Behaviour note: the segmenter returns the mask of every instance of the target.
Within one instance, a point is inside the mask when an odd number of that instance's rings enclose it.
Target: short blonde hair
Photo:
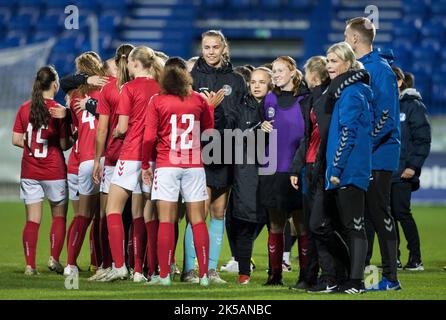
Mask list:
[[[323,83],[330,77],[326,68],[327,62],[327,58],[323,56],[313,56],[307,60],[304,66],[304,68],[305,72],[314,73],[317,75],[321,82],[322,83]]]
[[[363,69],[363,66],[361,62],[357,61],[353,50],[350,45],[346,42],[340,42],[331,46],[327,51],[327,56],[329,53],[333,53],[337,56],[343,61],[347,63],[350,63],[350,70],[356,70]]]

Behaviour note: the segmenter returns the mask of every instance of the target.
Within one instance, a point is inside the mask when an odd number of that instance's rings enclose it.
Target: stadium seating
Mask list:
[[[367,1],[331,0],[176,0],[169,1],[103,0],[0,0],[0,48],[16,47],[44,41],[55,36],[57,41],[52,50],[50,61],[63,71],[73,70],[73,58],[83,50],[91,49],[88,19],[89,14],[96,14],[99,30],[99,50],[101,55],[111,56],[119,42],[127,42],[149,45],[170,55],[191,56],[195,54],[196,42],[204,30],[217,27],[215,18],[222,23],[220,27],[231,40],[262,39],[281,39],[303,43],[303,47],[296,59],[300,65],[311,55],[320,54],[334,41],[341,41],[345,19],[363,9]],[[380,6],[381,26],[375,45],[384,49],[393,49],[396,55],[395,64],[415,74],[417,84],[426,100],[432,103],[432,110],[446,110],[441,104],[446,102],[443,92],[445,80],[438,76],[446,58],[446,51],[443,47],[446,40],[446,0],[420,0],[392,1],[376,0],[376,4]],[[64,10],[70,3],[78,6],[80,17],[79,30],[66,30],[64,25],[67,15]],[[235,64],[237,58],[259,64],[266,61],[235,55]],[[272,59],[265,56],[260,59]]]

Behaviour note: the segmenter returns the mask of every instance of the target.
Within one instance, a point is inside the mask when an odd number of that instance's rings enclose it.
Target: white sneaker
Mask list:
[[[60,263],[60,262],[56,260],[55,260],[51,255],[48,262],[48,266],[49,270],[50,270],[57,273],[58,274],[63,274],[64,270],[64,268]]]
[[[198,284],[200,280],[198,276],[196,274],[194,270],[189,270],[191,271],[182,274],[181,277],[181,282],[184,282],[189,283]]]
[[[227,263],[220,268],[220,272],[224,272],[237,273],[239,272],[239,268],[238,263],[234,258],[230,258],[232,259],[227,262]]]
[[[209,280],[210,283],[215,284],[226,284],[227,282],[225,280],[221,279],[219,275],[216,271],[217,270],[211,269],[208,274]]]
[[[172,283],[170,276],[171,275],[168,275],[164,278],[162,278],[158,275],[154,276],[152,276],[150,281],[146,283],[146,285],[153,286],[170,286]]]
[[[34,276],[39,275],[39,272],[38,274],[37,269],[33,269],[31,266],[27,265],[25,269],[24,275],[29,276]]]
[[[66,277],[78,277],[79,275],[79,271],[77,266],[73,265],[68,265],[64,268],[63,275]]]
[[[96,271],[96,273],[89,278],[87,279],[90,281],[97,281],[101,279],[105,274],[109,272],[112,268],[110,267],[103,269],[105,268],[101,267]]]
[[[146,277],[141,273],[137,272],[136,271],[133,275],[133,282],[138,283],[142,282],[146,282],[148,281]]]
[[[128,271],[125,265],[125,263],[122,267],[118,268],[112,268],[110,272],[109,272],[100,280],[98,281],[105,282],[111,282],[117,280],[124,280],[128,278]]]

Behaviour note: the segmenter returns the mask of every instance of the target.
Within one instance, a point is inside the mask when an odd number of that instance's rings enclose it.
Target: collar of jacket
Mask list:
[[[255,98],[255,97],[250,94],[247,94],[244,99],[244,101],[247,107],[252,108],[250,109],[255,109],[259,107],[260,105],[260,104]]]
[[[421,94],[414,88],[407,88],[401,92],[399,98],[401,99],[399,100],[412,99],[422,99]]]
[[[361,62],[361,63],[366,64],[377,60],[382,59],[386,60],[389,64],[390,65],[394,62],[395,58],[393,51],[389,49],[390,50],[382,50],[379,48],[375,48],[369,53],[357,60]]]
[[[350,70],[340,75],[331,81],[328,91],[332,92],[337,100],[341,95],[343,90],[347,87],[357,82],[362,82],[369,85],[370,79],[369,73],[364,69],[358,70]]]
[[[228,61],[224,61],[222,62],[222,66],[218,68],[213,67],[207,64],[202,56],[196,61],[196,62],[193,68],[194,69],[199,72],[208,74],[219,73],[223,74],[232,72],[233,71],[232,64]]]

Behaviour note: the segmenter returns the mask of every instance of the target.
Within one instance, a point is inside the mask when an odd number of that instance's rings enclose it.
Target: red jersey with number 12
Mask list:
[[[119,158],[121,160],[142,161],[142,145],[143,139],[145,118],[149,102],[153,95],[159,93],[161,89],[158,83],[153,79],[143,77],[139,77],[123,85],[121,92],[117,114],[129,116],[128,128]]]
[[[179,96],[161,94],[153,97],[150,103],[146,119],[143,149],[143,170],[149,167],[149,160],[153,156],[156,142],[156,167],[180,167],[184,168],[203,167],[201,156],[201,132],[214,127],[213,107],[209,106],[203,97],[196,92],[192,92],[191,96],[185,97],[182,101]]]
[[[20,107],[16,116],[13,132],[21,134],[24,134],[24,145],[21,166],[21,179],[48,180],[57,180],[66,179],[66,167],[64,157],[60,145],[60,138],[67,138],[67,133],[64,119],[60,119],[50,118],[47,127],[37,129],[33,127],[29,120],[30,109],[31,101],[29,100]],[[47,108],[64,108],[52,99],[45,99]]]

